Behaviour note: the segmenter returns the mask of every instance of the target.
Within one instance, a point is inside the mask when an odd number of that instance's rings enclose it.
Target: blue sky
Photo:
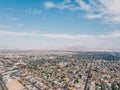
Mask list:
[[[44,0],[1,0],[0,3],[0,48],[8,48],[29,49],[37,49],[54,48],[72,46],[78,45],[93,48],[120,49],[119,47],[120,41],[120,5],[119,7],[120,1],[118,0],[108,0],[95,0]]]

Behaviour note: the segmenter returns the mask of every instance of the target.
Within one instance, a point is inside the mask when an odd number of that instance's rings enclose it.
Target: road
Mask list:
[[[38,90],[42,90],[40,88],[31,82],[32,81],[27,80],[28,82]]]
[[[92,64],[93,60],[91,60],[91,63],[90,63],[88,72],[87,77],[84,88],[84,90],[87,90],[88,86],[88,83],[89,77],[91,73]]]
[[[106,84],[103,80],[102,85],[103,89],[106,90]]]
[[[4,86],[1,80],[0,81],[0,90],[5,90],[4,87]]]

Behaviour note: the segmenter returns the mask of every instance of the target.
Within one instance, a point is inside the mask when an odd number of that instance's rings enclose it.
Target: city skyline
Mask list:
[[[108,0],[92,0],[94,1],[86,0],[35,0],[37,1],[29,0],[30,1],[24,0],[11,0],[13,1],[5,0],[7,1],[1,0],[0,3],[0,13],[1,11],[0,18],[0,48],[9,48],[14,49],[12,48],[25,49],[34,49],[51,48],[64,47],[78,45],[87,47],[92,48],[113,49],[120,49],[119,47],[120,41],[120,6],[119,7],[120,1],[118,0],[109,0],[109,2],[106,1]]]

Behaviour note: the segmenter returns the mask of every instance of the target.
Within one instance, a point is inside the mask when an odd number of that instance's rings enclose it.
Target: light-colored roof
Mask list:
[[[18,80],[14,79],[15,80],[8,80],[10,81],[6,82],[6,87],[7,85],[8,90],[20,90],[24,88],[23,86]]]

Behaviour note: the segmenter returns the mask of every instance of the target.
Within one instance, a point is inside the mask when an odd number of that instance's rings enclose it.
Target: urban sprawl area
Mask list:
[[[1,50],[0,53],[0,90],[120,90],[120,53],[116,52],[85,52],[65,51],[34,51],[10,50]]]

